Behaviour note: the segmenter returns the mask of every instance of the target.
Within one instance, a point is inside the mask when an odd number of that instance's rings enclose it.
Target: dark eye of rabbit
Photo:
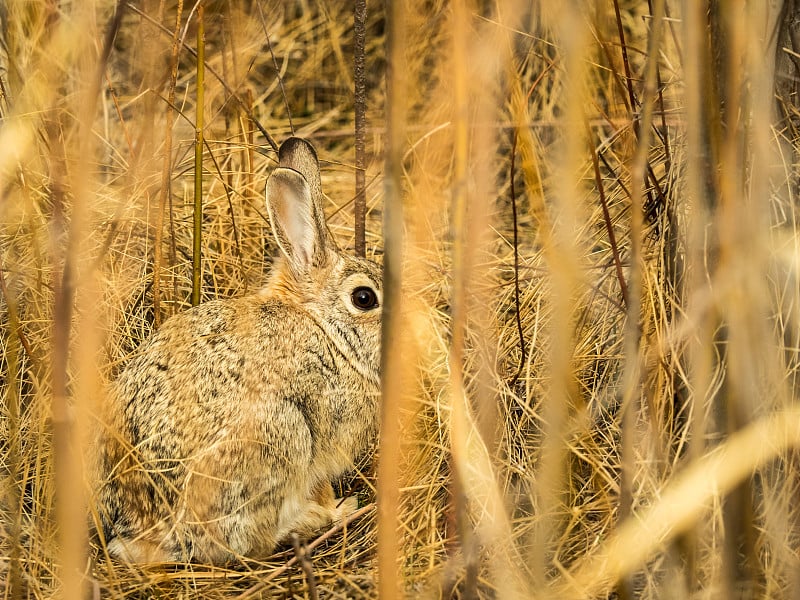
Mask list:
[[[371,287],[361,286],[354,289],[351,295],[351,299],[355,307],[361,310],[368,310],[378,306],[378,300],[376,292]]]

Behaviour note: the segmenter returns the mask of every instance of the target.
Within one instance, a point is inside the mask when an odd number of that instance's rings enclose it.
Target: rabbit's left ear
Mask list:
[[[316,209],[312,191],[303,175],[291,168],[277,167],[266,182],[266,204],[270,221],[274,236],[292,271],[297,275],[307,274],[311,267],[320,266],[326,262],[327,256],[326,240],[321,237],[320,227],[315,213]]]
[[[327,226],[324,213],[324,196],[322,192],[319,160],[312,144],[303,138],[295,137],[290,137],[281,144],[278,155],[279,162],[278,167],[291,169],[301,174],[305,180],[311,196],[312,206],[312,214],[317,230],[316,234],[320,244],[320,249],[330,248],[335,250],[335,244]],[[318,260],[325,260],[326,256],[318,256]]]

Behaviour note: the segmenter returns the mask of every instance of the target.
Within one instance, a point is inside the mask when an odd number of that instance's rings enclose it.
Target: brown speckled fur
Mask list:
[[[381,269],[377,264],[345,255],[335,249],[324,221],[318,163],[312,146],[301,139],[291,137],[281,148],[279,165],[267,184],[267,205],[272,228],[283,254],[266,288],[248,297],[208,302],[167,320],[130,361],[110,392],[97,446],[97,502],[103,536],[110,554],[131,562],[189,561],[224,563],[241,556],[264,557],[293,530],[305,535],[355,510],[355,499],[335,500],[330,481],[352,466],[354,459],[370,446],[376,436],[379,392],[380,304]],[[360,285],[374,289],[380,302],[365,311],[352,305],[351,291]]]

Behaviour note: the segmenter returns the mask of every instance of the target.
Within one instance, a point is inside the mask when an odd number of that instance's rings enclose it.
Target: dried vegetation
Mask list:
[[[754,0],[726,13],[725,3],[641,0],[552,3],[408,1],[403,23],[386,18],[383,3],[367,2],[367,254],[381,259],[387,121],[394,110],[406,115],[401,132],[404,227],[403,310],[406,336],[387,351],[401,373],[399,420],[382,432],[398,442],[397,456],[383,452],[339,483],[365,506],[358,519],[308,542],[312,557],[288,547],[264,563],[248,561],[224,569],[195,565],[136,567],[109,560],[83,524],[92,506],[90,488],[81,484],[81,460],[105,383],[163,319],[190,306],[198,10],[194,2],[143,0],[118,7],[110,1],[59,2],[7,2],[1,7],[0,116],[0,590],[5,598],[96,597],[244,598],[257,597],[362,598],[401,588],[410,597],[517,598],[788,598],[800,595],[797,372],[800,349],[795,115],[791,39],[775,34],[785,16]],[[274,253],[263,206],[264,183],[276,157],[266,137],[307,136],[320,151],[331,226],[341,247],[354,247],[353,25],[351,3],[335,0],[205,0],[202,300],[246,294],[263,281]],[[392,27],[405,33],[397,87],[387,99],[385,35]],[[397,463],[400,480],[377,482],[377,461]],[[377,559],[392,537],[397,549],[395,574]],[[396,508],[374,494],[399,485]]]

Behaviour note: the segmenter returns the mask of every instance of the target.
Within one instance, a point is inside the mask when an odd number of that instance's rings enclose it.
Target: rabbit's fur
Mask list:
[[[211,301],[170,318],[143,346],[112,387],[98,448],[98,509],[103,537],[110,555],[133,562],[189,561],[224,563],[239,557],[265,557],[290,533],[308,534],[355,510],[355,498],[335,499],[330,481],[352,467],[354,459],[371,445],[377,433],[379,395],[381,268],[373,262],[345,255],[336,249],[324,219],[318,160],[311,144],[298,138],[290,138],[280,147],[278,167],[269,178],[266,191],[269,220],[282,254],[266,287],[255,295],[234,299]]]

